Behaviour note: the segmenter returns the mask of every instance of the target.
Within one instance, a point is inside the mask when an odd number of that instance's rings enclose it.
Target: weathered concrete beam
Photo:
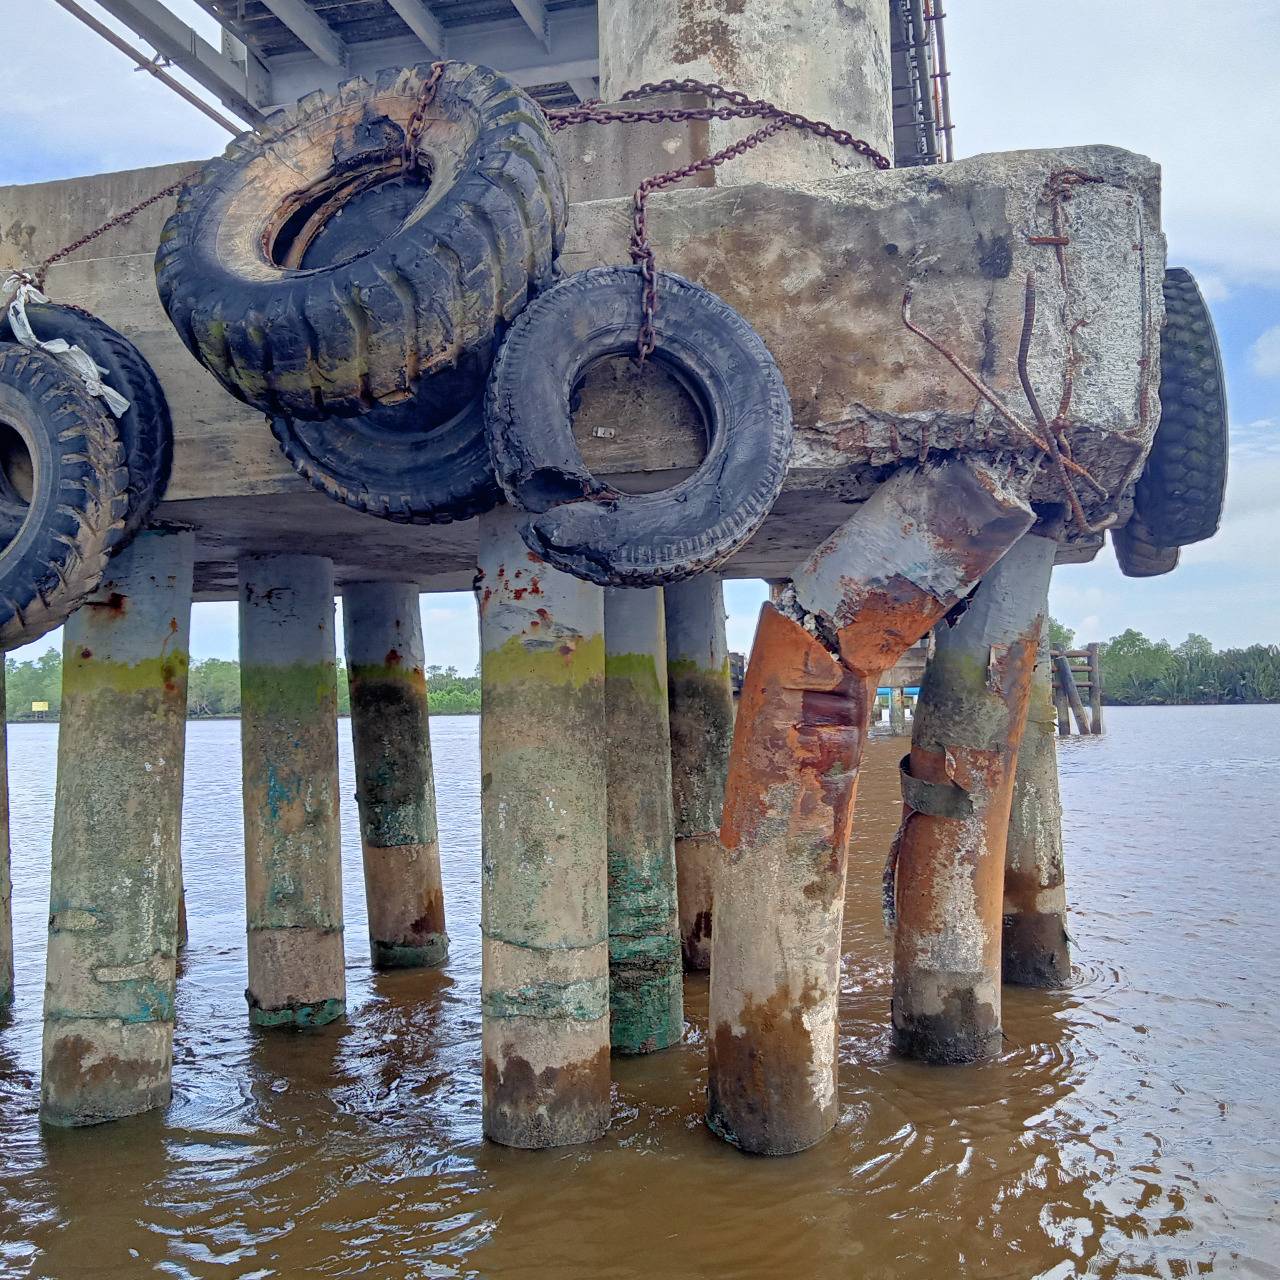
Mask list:
[[[267,1028],[322,1025],[345,1015],[345,990],[338,777],[336,659],[332,565],[318,556],[246,556],[240,563],[241,728],[248,943],[248,1000],[251,1022]]]
[[[1144,455],[1155,426],[1164,241],[1159,229],[1159,169],[1143,157],[1107,146],[975,156],[943,167],[850,173],[797,185],[690,188],[653,196],[648,227],[661,266],[698,280],[724,297],[762,332],[791,391],[798,440],[786,489],[760,534],[726,567],[731,576],[779,577],[848,517],[848,503],[865,499],[888,469],[946,450],[1038,453],[948,362],[902,324],[902,300],[911,286],[913,322],[945,343],[1016,414],[1029,419],[1016,368],[1026,274],[1037,274],[1038,310],[1028,366],[1032,384],[1052,417],[1062,400],[1069,365],[1073,390],[1063,418],[1077,458],[1125,509],[1124,484]],[[54,297],[88,307],[136,341],[160,374],[177,424],[175,471],[164,512],[197,526],[202,550],[196,589],[207,597],[234,595],[234,560],[262,547],[333,557],[339,582],[401,576],[405,555],[430,568],[424,590],[466,586],[476,554],[476,524],[406,528],[340,509],[291,472],[259,415],[229,398],[183,349],[156,299],[151,258],[167,208],[162,203],[52,269],[48,285]],[[585,396],[576,422],[588,462],[602,474],[647,476],[651,488],[700,457],[701,423],[673,411],[667,396],[637,396],[627,381],[602,375]],[[177,165],[66,182],[0,188],[0,269],[37,260],[191,168]],[[630,201],[606,198],[572,206],[563,264],[569,269],[627,260]],[[562,134],[565,154],[584,157],[627,145],[602,128],[583,125]],[[1065,201],[1048,198],[1050,178],[1068,171],[1090,175]],[[1038,501],[1060,500],[1060,481],[1045,468],[1032,491]],[[1082,483],[1087,510],[1095,518],[1113,505]],[[1055,203],[1066,246],[1036,242],[1053,233]]]
[[[546,1147],[593,1140],[609,1126],[610,1073],[608,902],[607,894],[604,611],[602,589],[554,570],[525,548],[513,510],[505,506],[481,518],[481,544],[476,587],[480,616],[482,703],[481,739],[484,1133],[495,1141],[517,1147]]]
[[[1057,726],[1047,626],[1042,632],[1032,684],[1025,731],[1018,753],[1005,859],[1002,947],[1002,975],[1006,983],[1047,988],[1061,987],[1070,980],[1070,946],[1066,926],[1066,905],[1062,817],[1056,748]]]
[[[734,706],[725,628],[725,612],[722,583],[715,574],[706,573],[666,587],[665,597],[672,778],[680,928],[684,965],[690,972],[710,969],[713,921],[713,877],[721,852],[719,837],[725,784],[734,729]]]
[[[901,1053],[935,1063],[968,1063],[998,1054],[1001,1042],[1001,925],[1006,843],[1017,753],[1024,727],[1033,669],[1046,616],[1047,589],[1056,545],[1052,539],[1028,533],[993,567],[958,620],[935,631],[935,651],[926,671],[914,722],[911,751],[903,771],[904,819],[895,841],[896,911],[892,1013],[894,1044]]]
[[[848,844],[860,761],[878,676],[953,607],[1034,518],[1017,485],[991,471],[955,461],[896,475],[793,575],[794,592],[763,609],[742,692],[721,830],[724,853],[715,881],[715,935],[710,984],[708,1125],[722,1137],[749,1152],[775,1155],[796,1152],[820,1140],[836,1122],[841,938]]]
[[[170,1101],[190,609],[194,543],[191,533],[148,530],[111,561],[98,591],[66,623],[52,859],[40,1115],[48,1123],[70,1126],[104,1122],[164,1105]]]
[[[663,1049],[679,1041],[683,1027],[683,988],[672,799],[671,737],[668,705],[666,632],[662,589],[605,589],[605,669],[608,795],[608,892],[611,1040],[615,1052],[634,1054]]]
[[[344,591],[344,633],[371,953],[375,968],[431,967],[444,963],[448,956],[430,738],[428,696],[417,584],[376,582],[348,585]]]

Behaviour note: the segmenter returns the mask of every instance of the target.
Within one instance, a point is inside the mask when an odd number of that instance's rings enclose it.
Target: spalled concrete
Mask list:
[[[107,1121],[168,1104],[171,1078],[190,609],[194,543],[191,533],[147,530],[111,561],[98,591],[64,626],[63,683],[54,820],[44,1021],[41,1117],[54,1125],[73,1126]]]
[[[681,941],[685,968],[690,971],[709,970],[713,927],[712,880],[720,856],[719,831],[734,724],[734,707],[725,629],[725,614],[722,583],[714,574],[703,574],[665,588],[665,610],[676,858]]]
[[[482,694],[481,738],[484,1133],[511,1147],[547,1147],[592,1140],[609,1128],[610,1064],[604,614],[602,589],[554,570],[525,548],[513,510],[504,506],[482,518],[477,594],[480,617]]]
[[[371,952],[374,965],[381,968],[413,968],[441,965],[448,957],[429,728],[429,714],[418,588],[412,583],[374,582],[348,585],[343,594],[345,644]]]
[[[600,0],[601,94],[608,101],[646,82],[690,78],[724,85],[861,136],[886,155],[893,157],[889,7],[880,0],[649,0]],[[865,167],[868,162],[852,151],[791,136],[769,140],[717,176],[717,182],[784,181],[825,176],[845,168]],[[710,122],[708,146],[712,153],[761,127],[761,120]]]
[[[742,692],[720,835],[724,853],[715,878],[715,934],[710,983],[708,1124],[720,1136],[750,1153],[792,1154],[820,1140],[836,1123],[839,978],[847,851],[860,761],[878,677],[954,606],[1034,518],[1017,484],[984,468],[953,462],[896,475],[793,575],[793,589],[763,609]]]
[[[663,589],[606,588],[605,600],[610,989],[611,1043],[615,1052],[634,1054],[661,1050],[679,1041],[683,1027],[683,977],[677,894]]]
[[[1041,636],[1023,738],[1018,753],[1005,859],[1002,956],[1003,981],[1013,984],[1047,988],[1061,987],[1070,980],[1070,946],[1066,926],[1066,902],[1062,818],[1056,750],[1057,724],[1053,699],[1049,641],[1046,626]]]
[[[935,631],[935,651],[926,671],[914,722],[911,751],[903,770],[904,817],[894,845],[896,917],[892,1014],[894,1044],[901,1053],[935,1063],[964,1063],[995,1056],[1001,1049],[1001,919],[1006,843],[1017,753],[1023,732],[1034,665],[1042,631],[1055,541],[1030,533],[1018,541],[985,578],[963,615]]]
[[[264,1027],[319,1026],[345,1015],[345,993],[336,711],[337,707],[333,574],[330,562],[318,556],[263,555],[240,560],[241,723],[248,942],[248,1000],[251,1022]]]

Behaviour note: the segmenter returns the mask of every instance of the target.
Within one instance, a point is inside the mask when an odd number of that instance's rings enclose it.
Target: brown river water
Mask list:
[[[1065,741],[1061,751],[1076,978],[1066,992],[1005,991],[1005,1056],[978,1068],[927,1068],[894,1058],[886,1035],[891,958],[880,916],[880,868],[899,814],[895,768],[902,742],[873,741],[861,786],[846,913],[839,1128],[819,1147],[787,1159],[744,1158],[702,1125],[706,980],[688,980],[685,1043],[651,1058],[616,1061],[613,1131],[596,1145],[530,1153],[487,1145],[480,1133],[478,720],[465,717],[432,721],[452,958],[444,972],[375,975],[369,970],[348,731],[343,723],[343,773],[349,1021],[311,1032],[251,1032],[246,1017],[237,722],[194,723],[189,728],[184,842],[191,939],[180,974],[173,1103],[167,1112],[81,1132],[42,1131],[37,1121],[41,997],[56,726],[10,727],[18,993],[14,1018],[0,1029],[0,1277],[101,1277],[633,1277],[1280,1276],[1280,1123],[1277,1119],[1280,872],[1275,807],[1280,791],[1280,708],[1111,709],[1105,738]]]

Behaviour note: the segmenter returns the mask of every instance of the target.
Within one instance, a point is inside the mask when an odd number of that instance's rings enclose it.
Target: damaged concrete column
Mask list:
[[[861,136],[885,155],[893,156],[889,8],[885,0],[807,0],[803,3],[750,0],[599,0],[600,94],[608,102],[647,82],[690,78],[724,85]],[[785,130],[718,173],[717,185],[827,177],[845,169],[868,167],[869,161],[851,151]],[[720,121],[708,121],[708,152],[714,152],[762,126],[762,120]]]
[[[750,1153],[785,1154],[809,1147],[830,1131],[837,1117],[837,1024],[846,860],[858,770],[878,677],[947,612],[1033,520],[1018,486],[980,463],[954,462],[897,472],[793,574],[794,589],[777,605],[764,605],[745,679],[720,831],[725,854],[715,881],[716,926],[710,988],[708,1125],[719,1135]]]
[[[903,768],[904,818],[894,844],[896,917],[892,1014],[894,1044],[901,1053],[935,1063],[964,1063],[996,1055],[1001,1047],[1001,923],[1006,842],[1016,760],[1045,613],[1048,584],[1056,549],[1055,539],[1027,534],[987,574],[960,619],[939,628],[917,706],[910,754]]]
[[[611,1043],[616,1052],[634,1054],[660,1050],[680,1041],[683,1024],[683,975],[677,898],[663,589],[605,589],[606,693],[608,773],[608,889]]]
[[[245,556],[239,563],[243,785],[248,943],[248,999],[251,1022],[262,1027],[299,1027],[325,1024],[345,1014],[345,994],[336,721],[337,701],[332,562],[314,555]]]
[[[519,1147],[547,1147],[596,1139],[609,1128],[610,1059],[606,809],[604,614],[602,589],[553,569],[526,548],[518,532],[518,514],[505,507],[481,517],[477,591],[480,616],[482,695],[481,739],[484,1133],[496,1141]]]
[[[49,1123],[71,1126],[107,1121],[165,1105],[170,1099],[180,872],[180,844],[194,542],[191,532],[144,530],[111,562],[97,592],[73,614],[64,627],[63,681],[53,835],[40,1116]]]
[[[345,645],[372,964],[383,969],[440,966],[448,957],[429,728],[428,697],[418,589],[414,583],[371,582],[346,585],[343,592]]]
[[[1066,927],[1066,904],[1061,807],[1056,749],[1056,725],[1048,628],[1041,633],[1024,734],[1018,751],[1005,861],[1002,945],[1002,972],[1005,983],[1046,988],[1059,988],[1070,980],[1069,942]]]
[[[7,754],[7,711],[4,666],[0,660],[0,1014],[11,1003],[14,993],[13,939],[12,928],[12,893],[9,822],[9,800]]]
[[[720,854],[719,836],[725,783],[734,728],[734,705],[727,647],[722,583],[716,575],[706,573],[669,586],[664,589],[678,903],[684,966],[690,972],[710,969],[712,934],[712,875]]]

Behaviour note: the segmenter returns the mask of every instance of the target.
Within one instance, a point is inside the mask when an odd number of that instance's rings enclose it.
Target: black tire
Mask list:
[[[791,454],[793,431],[789,398],[781,375],[763,340],[737,312],[709,291],[675,274],[659,273],[654,356],[676,375],[702,409],[707,426],[706,456],[692,475],[670,489],[642,496],[622,493],[597,480],[586,467],[573,434],[569,396],[593,362],[634,351],[641,315],[641,285],[638,268],[596,268],[568,277],[537,299],[512,327],[494,365],[487,394],[486,414],[498,479],[509,502],[529,514],[520,527],[529,548],[560,569],[601,585],[645,587],[678,581],[721,564],[756,532],[781,490]]]
[[[12,344],[0,344],[0,543],[0,646],[7,650],[32,641],[59,625],[98,586],[109,557],[121,538],[128,501],[124,453],[114,419],[101,400],[88,395],[79,379],[49,355]]]
[[[231,144],[224,156],[206,164],[184,191],[162,234],[155,268],[161,300],[188,349],[233,395],[273,416],[310,420],[355,416],[417,400],[417,423],[447,420],[480,395],[501,331],[536,291],[551,282],[564,231],[567,199],[548,124],[531,97],[489,68],[448,62],[420,137],[420,170],[406,180],[399,159],[407,126],[431,69],[424,65],[381,72],[374,83],[349,79],[332,95],[315,92]]]
[[[1212,537],[1219,527],[1224,501],[1228,454],[1228,424],[1224,373],[1213,321],[1190,271],[1175,267],[1166,271],[1163,286],[1167,320],[1161,339],[1160,423],[1135,493],[1135,513],[1143,521],[1156,545],[1168,548],[1183,546]]]
[[[29,302],[25,311],[33,332],[42,342],[59,338],[82,348],[104,371],[104,382],[130,401],[130,408],[116,422],[128,474],[128,505],[122,537],[114,550],[119,551],[148,520],[169,484],[173,459],[173,432],[169,408],[162,387],[147,360],[130,341],[99,318],[77,307]],[[0,326],[0,339],[9,340],[13,337],[6,318]]]
[[[494,473],[486,434],[482,398],[477,398],[451,421],[429,429],[412,431],[397,422],[381,423],[379,413],[360,418],[311,422],[272,418],[272,430],[285,456],[300,475],[327,496],[363,512],[405,523],[443,523],[471,518],[493,508],[502,497]]]
[[[1180,553],[1178,547],[1159,546],[1141,519],[1135,515],[1127,524],[1110,532],[1118,565],[1126,577],[1141,578],[1159,576],[1171,572],[1177,567]]]

